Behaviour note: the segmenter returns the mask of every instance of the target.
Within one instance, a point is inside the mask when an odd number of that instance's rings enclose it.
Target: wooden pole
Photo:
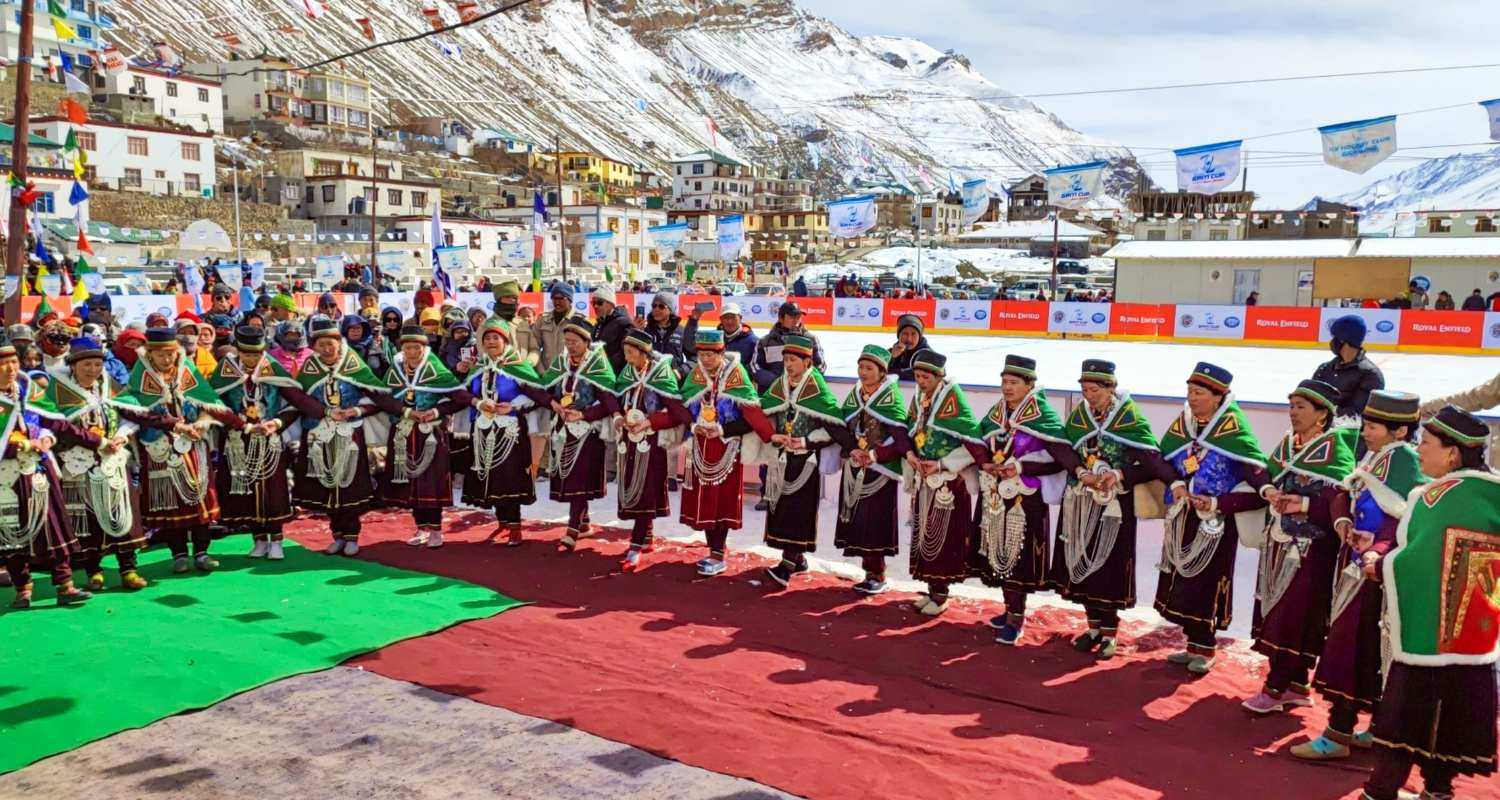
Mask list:
[[[15,71],[15,99],[13,119],[12,175],[23,185],[26,179],[29,131],[30,84],[32,76],[34,4],[30,2],[21,3],[17,57]],[[6,278],[16,277],[17,290],[4,299],[4,317],[7,325],[21,322],[21,288],[26,272],[25,248],[26,222],[26,209],[13,192],[7,229],[6,264]]]
[[[370,107],[367,113],[367,131],[370,137],[371,167],[371,196],[369,205],[370,217],[370,272],[373,282],[377,288],[380,284],[380,276],[377,258],[379,241],[377,231],[378,179],[377,173],[378,161],[377,142],[373,127],[373,92],[366,91],[371,100]]]
[[[1059,234],[1060,214],[1058,208],[1054,205],[1053,218],[1054,223],[1051,271],[1051,286],[1048,292],[1048,300],[1056,300],[1058,293],[1058,278]]]
[[[555,133],[554,142],[555,168],[558,191],[557,205],[558,211],[559,233],[561,256],[561,273],[563,281],[567,284],[568,252],[566,237],[565,200],[560,145],[560,133]]]

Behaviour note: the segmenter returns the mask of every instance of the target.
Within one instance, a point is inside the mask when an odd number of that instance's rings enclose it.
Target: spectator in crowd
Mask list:
[[[737,355],[741,363],[746,365],[747,371],[753,371],[753,363],[759,339],[748,324],[742,323],[742,309],[736,302],[724,303],[720,311],[720,320],[717,326],[724,334],[726,354],[733,353]],[[698,329],[703,312],[695,307],[683,327],[682,342],[685,361],[696,361],[696,352],[695,343]]]
[[[671,358],[677,371],[682,374],[686,369],[682,332],[683,320],[673,310],[675,303],[675,296],[664,291],[653,296],[643,324],[644,331],[651,337],[654,352]]]
[[[1416,280],[1412,280],[1409,284],[1408,291],[1406,297],[1408,303],[1407,307],[1415,309],[1426,309],[1429,304],[1429,297],[1427,292],[1421,288]]]
[[[1485,311],[1487,306],[1486,300],[1480,289],[1475,288],[1471,294],[1465,300],[1462,305],[1462,310],[1469,311]]]
[[[565,352],[563,341],[563,329],[566,322],[573,313],[573,288],[562,281],[555,281],[549,290],[550,309],[539,317],[533,326],[540,351],[539,369],[545,371],[557,356]]]
[[[803,276],[799,275],[799,277],[793,282],[792,289],[793,296],[798,297],[804,297],[808,296],[808,288],[805,280]]]
[[[484,309],[477,307],[468,309],[467,318],[470,326],[471,334],[482,326],[488,316]]]
[[[595,341],[601,342],[613,368],[617,373],[625,366],[624,337],[634,327],[628,312],[617,305],[617,295],[614,289],[607,285],[600,285],[594,289],[591,295],[590,303],[595,315]]]
[[[752,361],[748,366],[759,391],[764,393],[783,371],[782,352],[786,335],[802,335],[814,341],[813,365],[821,371],[826,367],[820,343],[804,326],[802,310],[795,302],[785,302],[778,309],[778,320],[767,334],[760,339]]]
[[[1362,317],[1354,315],[1346,315],[1332,321],[1330,348],[1335,357],[1317,367],[1312,378],[1336,387],[1340,394],[1336,416],[1347,418],[1360,418],[1370,393],[1385,387],[1383,375],[1380,369],[1369,360],[1363,348],[1368,328]]]
[[[889,364],[888,374],[897,376],[900,381],[914,381],[913,366],[914,360],[918,353],[932,349],[925,337],[924,327],[919,317],[913,314],[905,314],[898,317],[897,324],[898,341],[890,348],[891,358]]]
[[[121,331],[115,339],[110,353],[128,370],[133,368],[145,343],[145,334],[138,330],[128,328]],[[126,382],[121,380],[122,385]]]
[[[1489,311],[1500,311],[1500,290],[1491,294],[1487,299]]]
[[[447,336],[440,349],[439,356],[446,367],[462,380],[466,380],[469,372],[477,360],[477,345],[472,340],[472,331],[470,323],[462,319],[451,324]]]
[[[1258,305],[1259,299],[1258,291],[1253,291],[1245,298],[1245,306],[1254,306]]]
[[[1455,310],[1455,304],[1450,292],[1443,290],[1438,293],[1433,305],[1433,310]]]

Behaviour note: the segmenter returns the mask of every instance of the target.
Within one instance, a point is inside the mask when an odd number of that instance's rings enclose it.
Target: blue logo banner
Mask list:
[[[1491,139],[1495,141],[1500,141],[1500,98],[1486,101],[1481,101],[1480,105],[1484,108],[1489,124],[1489,134]]]
[[[590,233],[585,235],[584,258],[587,263],[595,265],[602,265],[613,260],[611,244],[614,233],[609,231]]]
[[[875,227],[877,219],[877,212],[873,194],[841,199],[827,203],[830,235],[842,238],[850,238],[858,236]]]
[[[990,193],[986,179],[976,179],[963,182],[961,189],[961,195],[963,208],[962,217],[962,227],[966,228],[972,225],[982,217],[988,210],[990,199]]]
[[[1174,150],[1177,162],[1177,184],[1180,191],[1211,195],[1232,184],[1240,176],[1242,155],[1242,140],[1235,140]]]
[[[738,257],[745,244],[744,219],[742,215],[732,215],[718,218],[718,246],[720,261],[733,261]]]
[[[652,226],[647,228],[647,232],[650,236],[654,247],[669,260],[676,251],[681,249],[684,240],[689,229],[689,225],[685,222],[668,225]]]
[[[1092,200],[1099,196],[1103,171],[1108,163],[1104,161],[1094,161],[1085,163],[1054,168],[1043,171],[1047,181],[1049,204],[1058,207],[1075,209],[1084,207]]]

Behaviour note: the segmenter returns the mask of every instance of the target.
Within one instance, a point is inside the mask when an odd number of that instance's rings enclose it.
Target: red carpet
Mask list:
[[[981,622],[998,609],[984,604],[958,603],[936,622],[913,613],[907,598],[891,594],[865,601],[832,576],[802,577],[787,591],[774,591],[759,559],[731,555],[731,572],[714,579],[699,579],[690,566],[704,551],[670,545],[646,557],[646,570],[629,576],[616,572],[623,534],[587,541],[576,554],[560,555],[552,544],[559,531],[529,530],[525,547],[507,548],[475,543],[493,528],[493,519],[475,512],[471,531],[459,530],[440,551],[412,548],[401,542],[413,531],[409,515],[368,515],[363,558],[480,583],[535,604],[383,649],[351,663],[384,675],[552,720],[707,769],[751,778],[796,794],[819,798],[973,798],[1000,790],[1023,797],[1128,798],[1355,798],[1369,764],[1365,757],[1323,766],[1295,762],[1284,750],[1323,724],[1322,712],[1253,720],[1238,705],[1258,688],[1260,667],[1224,662],[1210,676],[1196,681],[1161,659],[1177,643],[1160,634],[1137,641],[1127,630],[1121,656],[1104,667],[1071,650],[1065,638],[1081,630],[1081,615],[1050,609],[1030,623],[1021,648],[1000,648]],[[322,520],[301,520],[288,531],[309,547],[327,544]],[[1463,797],[1500,798],[1498,783],[1467,781],[1458,787]]]

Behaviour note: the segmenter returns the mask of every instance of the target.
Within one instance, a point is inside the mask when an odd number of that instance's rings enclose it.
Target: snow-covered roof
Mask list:
[[[1434,236],[1429,237],[1368,238],[1360,240],[1358,255],[1362,256],[1407,257],[1500,258],[1500,237],[1452,237]]]
[[[1053,222],[1045,220],[1030,220],[988,224],[958,235],[958,239],[977,240],[1010,239],[1023,239],[1027,240],[1038,237],[1051,238],[1053,233]],[[1075,224],[1065,220],[1059,222],[1057,234],[1061,237],[1099,237],[1103,235],[1100,231]]]
[[[1132,241],[1120,243],[1103,255],[1108,258],[1151,259],[1248,259],[1252,260],[1275,259],[1302,259],[1347,257],[1354,254],[1357,239],[1295,239],[1290,240],[1172,241]]]
[[[716,150],[710,149],[705,149],[672,158],[671,163],[686,163],[702,161],[711,161],[731,166],[748,166],[747,164]]]

